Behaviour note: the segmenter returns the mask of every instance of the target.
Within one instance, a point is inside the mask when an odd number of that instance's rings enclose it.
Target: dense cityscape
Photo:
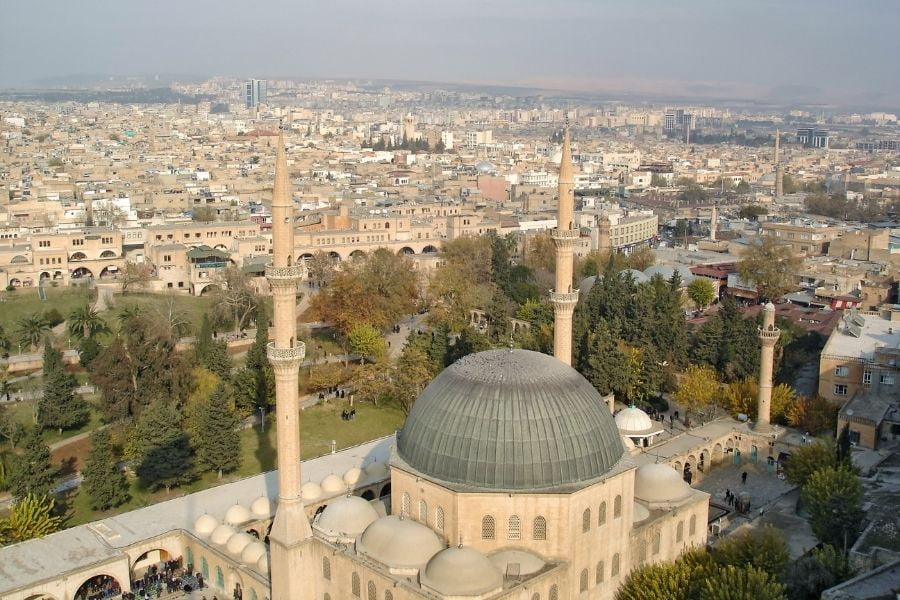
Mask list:
[[[372,78],[263,77],[259,76],[62,75],[0,88],[0,600],[83,600],[153,598],[208,600],[564,600],[879,600],[900,595],[900,123],[890,101],[817,101],[678,93],[572,91],[561,86],[461,83]]]

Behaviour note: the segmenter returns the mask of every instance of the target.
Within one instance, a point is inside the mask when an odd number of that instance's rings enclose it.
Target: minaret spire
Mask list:
[[[298,379],[300,367],[305,355],[305,345],[296,338],[296,294],[304,273],[303,263],[294,264],[294,209],[286,157],[283,130],[279,130],[272,202],[272,220],[273,252],[272,261],[266,268],[266,277],[271,288],[273,300],[274,341],[267,345],[267,354],[275,375],[277,434],[278,500],[276,515],[270,533],[270,566],[273,600],[304,599],[313,597],[309,586],[300,581],[291,565],[296,565],[301,543],[311,537],[310,523],[306,516],[300,492],[301,482]]]
[[[772,431],[770,420],[771,400],[773,381],[774,347],[780,336],[780,331],[775,325],[775,306],[769,302],[764,305],[762,310],[763,320],[762,325],[759,330],[759,336],[761,347],[759,380],[758,385],[758,406],[757,419],[753,429],[760,433],[768,433]]]
[[[558,184],[558,208],[557,227],[552,231],[551,236],[556,247],[556,269],[555,288],[550,294],[555,316],[554,327],[554,356],[567,365],[571,365],[572,345],[572,315],[578,300],[578,290],[572,288],[574,248],[580,234],[574,222],[574,169],[572,164],[568,117],[565,124],[561,154]]]

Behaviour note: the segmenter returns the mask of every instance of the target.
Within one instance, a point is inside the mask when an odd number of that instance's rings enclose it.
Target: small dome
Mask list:
[[[525,576],[533,574],[543,569],[546,563],[538,556],[527,551],[506,549],[499,551],[489,556],[490,560],[501,573],[507,573],[508,565],[513,564],[518,565],[520,575]]]
[[[634,495],[637,499],[656,504],[675,503],[685,499],[691,495],[692,490],[675,469],[667,465],[659,463],[642,465],[635,471]]]
[[[496,591],[502,588],[503,576],[494,564],[486,556],[470,547],[447,548],[431,558],[420,577],[421,584],[445,596],[478,596]]]
[[[598,279],[599,278],[602,282],[602,276],[590,276],[582,279],[579,284],[578,288],[580,292],[580,297],[585,298]]]
[[[241,525],[251,520],[252,516],[247,508],[240,504],[233,504],[228,510],[225,515],[224,522],[230,525]]]
[[[352,467],[345,472],[343,476],[343,480],[348,486],[352,487],[361,480],[363,476],[363,472],[360,468],[356,467]]]
[[[241,562],[248,565],[254,565],[258,563],[261,557],[265,557],[266,553],[266,547],[261,541],[253,541],[245,547],[240,556]]]
[[[653,423],[649,416],[641,409],[632,406],[624,409],[615,415],[615,421],[619,431],[626,435],[630,433],[635,434],[649,433],[653,428]]]
[[[204,513],[194,522],[193,529],[195,534],[204,538],[210,535],[216,528],[219,524],[218,520],[211,515]]]
[[[253,516],[257,518],[269,518],[273,513],[273,502],[266,496],[260,496],[251,503],[250,510]]]
[[[251,543],[257,539],[244,532],[238,532],[230,537],[226,545],[226,550],[230,553],[239,557],[243,550]]]
[[[638,284],[647,282],[651,279],[643,272],[639,271],[635,269],[627,269],[624,271],[627,275],[631,276],[635,283]]]
[[[228,525],[223,524],[216,527],[213,531],[210,537],[211,542],[218,545],[225,545],[227,542],[236,532],[234,528]]]
[[[647,278],[652,278],[655,274],[659,274],[666,280],[670,279],[675,271],[679,273],[681,280],[681,285],[685,286],[691,282],[694,278],[694,276],[687,267],[680,265],[674,267],[666,265],[653,265],[642,271]]]
[[[487,173],[495,171],[495,168],[493,164],[487,161],[479,161],[475,166],[475,170],[481,173]]]
[[[391,568],[422,569],[431,557],[444,549],[444,545],[431,529],[414,521],[391,515],[377,519],[367,527],[357,542],[358,551]]]
[[[309,481],[303,484],[301,488],[301,497],[305,500],[313,500],[317,499],[323,495],[323,491],[321,487],[318,483]]]
[[[375,461],[365,467],[365,471],[367,475],[374,478],[387,477],[389,473],[387,466],[383,462]]]
[[[638,502],[633,502],[633,513],[632,524],[638,524],[649,518],[650,514],[649,510]]]
[[[341,478],[334,474],[331,474],[321,481],[321,488],[325,494],[332,494],[346,491],[348,486]]]
[[[256,566],[258,571],[259,572],[264,575],[268,575],[269,571],[269,567],[268,554],[264,554],[257,562]]]
[[[318,529],[327,535],[337,537],[355,537],[361,534],[372,523],[379,518],[375,509],[369,502],[358,496],[347,496],[332,501],[319,516],[315,524]]]

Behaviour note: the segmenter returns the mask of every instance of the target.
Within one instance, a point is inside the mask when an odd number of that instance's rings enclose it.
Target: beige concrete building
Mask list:
[[[817,256],[827,254],[831,241],[838,237],[841,228],[814,224],[807,224],[796,221],[791,223],[781,223],[767,222],[762,225],[761,235],[770,237],[780,242],[791,246],[796,254],[806,256]]]

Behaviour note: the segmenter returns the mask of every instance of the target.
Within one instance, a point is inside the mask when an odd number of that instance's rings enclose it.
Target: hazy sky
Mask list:
[[[3,31],[0,35],[0,86],[21,84],[38,78],[76,74],[136,74],[171,73],[268,77],[361,77],[529,85],[592,90],[647,91],[769,98],[786,95],[801,98],[900,105],[900,52],[897,45],[900,3],[894,0],[458,0],[2,0]]]

